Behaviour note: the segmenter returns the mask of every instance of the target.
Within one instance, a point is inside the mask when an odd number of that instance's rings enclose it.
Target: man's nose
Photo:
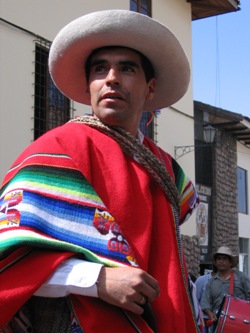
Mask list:
[[[113,68],[110,68],[109,72],[107,73],[106,80],[107,84],[117,84],[115,85],[119,84],[119,74],[117,70]]]

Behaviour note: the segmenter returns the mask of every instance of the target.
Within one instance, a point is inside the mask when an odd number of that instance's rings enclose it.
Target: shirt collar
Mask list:
[[[144,140],[144,135],[139,128],[137,134],[137,138],[142,144]]]

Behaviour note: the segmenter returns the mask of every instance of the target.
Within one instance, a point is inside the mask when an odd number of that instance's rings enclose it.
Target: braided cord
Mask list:
[[[166,169],[165,165],[144,145],[134,136],[129,133],[123,129],[119,127],[108,126],[100,121],[99,118],[91,116],[83,116],[77,117],[68,122],[73,122],[82,123],[97,129],[106,134],[113,139],[118,142],[124,152],[130,156],[137,158],[141,165],[145,167],[157,182],[162,188],[166,196],[170,202],[175,208],[179,213],[180,209],[179,204],[180,203],[178,190],[174,182],[169,174]]]

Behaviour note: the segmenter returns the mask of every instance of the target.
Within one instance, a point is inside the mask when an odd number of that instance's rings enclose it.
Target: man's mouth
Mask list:
[[[121,96],[122,95],[116,92],[112,93],[106,93],[101,96],[101,100],[110,99],[115,100],[120,99],[118,100],[123,100],[123,97]]]

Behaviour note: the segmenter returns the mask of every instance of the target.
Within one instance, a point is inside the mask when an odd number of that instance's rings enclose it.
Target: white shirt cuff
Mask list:
[[[94,263],[74,258],[70,258],[61,263],[58,267],[45,283],[34,293],[35,296],[48,297],[63,297],[69,294],[75,294],[88,296],[93,297],[98,297],[96,282],[98,278],[100,271],[103,266],[102,264]]]

